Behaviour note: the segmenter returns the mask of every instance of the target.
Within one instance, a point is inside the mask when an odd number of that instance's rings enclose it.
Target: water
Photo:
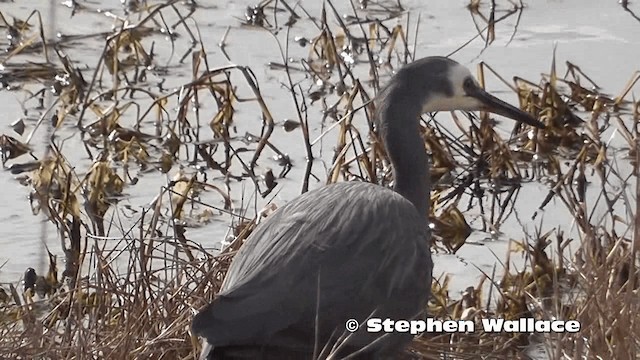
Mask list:
[[[517,16],[512,16],[497,25],[495,42],[485,49],[482,39],[477,39],[454,54],[453,58],[470,67],[484,60],[508,80],[515,75],[537,82],[541,73],[549,73],[554,45],[559,73],[564,74],[566,60],[575,63],[606,91],[615,94],[621,91],[638,66],[636,60],[640,54],[640,39],[636,36],[640,23],[614,2],[572,0],[568,1],[531,1],[524,10],[516,27]],[[284,71],[268,69],[267,62],[282,62],[276,39],[285,43],[286,31],[280,31],[275,37],[266,31],[239,25],[246,8],[255,2],[231,1],[224,5],[211,1],[200,1],[201,8],[192,17],[198,25],[211,68],[229,64],[218,44],[228,31],[225,49],[232,63],[249,66],[254,72],[268,106],[276,122],[296,118],[295,108],[290,94],[282,84],[287,82]],[[29,265],[39,272],[46,272],[41,237],[41,217],[32,215],[27,197],[29,188],[21,186],[10,172],[0,172],[0,197],[4,204],[0,211],[0,265],[0,282],[16,282]],[[443,0],[424,2],[415,0],[402,3],[411,13],[409,35],[412,48],[418,15],[420,19],[415,52],[417,57],[449,54],[475,36],[477,32],[464,1]],[[434,276],[445,272],[453,275],[452,290],[456,292],[477,283],[483,272],[490,274],[505,256],[511,239],[523,240],[523,227],[512,217],[501,228],[502,236],[495,238],[477,230],[456,255],[436,255]],[[260,198],[255,207],[259,209],[269,200],[281,205],[299,194],[305,166],[305,148],[299,130],[287,133],[278,125],[271,140],[275,146],[286,151],[294,166],[286,179],[278,179],[279,185],[266,200]],[[102,12],[80,13],[70,19],[70,9],[58,3],[58,31],[66,35],[109,31],[114,24],[114,16],[126,17],[119,3],[114,1],[91,1],[80,4],[94,9],[103,8]],[[517,207],[519,216],[530,234],[543,218],[545,228],[559,227],[568,232],[572,231],[572,219],[562,203],[551,203],[534,222],[531,218],[549,188],[538,183],[526,185],[521,191]],[[156,63],[169,66],[164,87],[170,89],[191,81],[190,57],[181,65],[178,60],[188,49],[188,40],[175,41],[173,49],[166,36],[154,35],[144,42],[155,41]],[[167,183],[167,177],[140,173],[138,184],[124,189],[130,196],[119,205],[120,210],[125,205],[137,210],[147,206]],[[103,41],[97,38],[75,40],[66,51],[89,79],[97,64]],[[230,216],[216,213],[215,220],[204,226],[189,230],[186,237],[214,249],[227,235]],[[14,120],[25,117],[20,104],[28,97],[24,91],[0,91],[0,101],[3,105],[2,132],[18,137],[8,126]],[[321,186],[327,177],[326,171],[331,165],[335,135],[335,130],[314,147],[314,173],[321,181],[311,180],[311,188]],[[261,122],[259,109],[256,104],[241,104],[236,115],[237,133],[239,137],[247,131],[259,135]],[[2,13],[23,19],[35,8],[45,13],[48,1],[2,2]],[[86,167],[89,162],[77,138],[66,143],[63,153],[74,163]],[[323,124],[320,105],[316,104],[309,111],[311,138],[316,139],[330,124]],[[239,209],[244,195],[245,203],[254,191],[249,181],[232,186],[233,205]],[[514,104],[516,97],[496,78],[488,75],[487,89]],[[288,36],[313,36],[319,32],[308,19],[301,19]],[[47,247],[62,258],[56,229],[48,225]],[[276,174],[280,169],[268,150],[259,162],[259,172],[272,167]],[[307,57],[309,49],[291,42],[289,57],[295,60]],[[311,15],[319,17],[321,2],[308,0],[300,3]],[[27,115],[27,133],[31,131],[40,112],[30,109]],[[39,157],[42,153],[42,129],[32,141]],[[200,109],[204,117],[215,112],[215,105],[203,102]],[[467,215],[472,227],[478,229],[481,223],[472,209]],[[208,193],[205,199],[215,206],[222,205],[219,197]],[[340,13],[351,13],[348,3],[336,0]],[[362,64],[354,70],[366,81],[368,67]],[[293,74],[306,87],[313,85],[300,74]],[[212,132],[204,125],[202,139],[210,138]],[[498,125],[505,136],[511,124]],[[238,89],[242,95],[251,96],[248,87]],[[232,73],[234,83],[241,84],[238,73]],[[32,90],[41,86],[26,84],[25,88]],[[439,119],[447,121],[449,114],[440,114]],[[221,179],[215,178],[212,183],[223,186]],[[176,20],[167,11],[168,23]],[[176,27],[181,36],[187,36],[181,27]],[[130,21],[137,22],[137,15],[130,15]],[[9,61],[25,61],[22,56]],[[186,14],[185,5],[177,7]],[[406,17],[401,17],[400,23],[406,24]],[[152,77],[148,83],[162,80]]]

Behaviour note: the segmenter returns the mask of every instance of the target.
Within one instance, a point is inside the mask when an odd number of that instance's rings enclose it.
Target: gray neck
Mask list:
[[[416,208],[421,215],[427,216],[429,211],[430,181],[428,159],[420,130],[419,118],[422,112],[421,106],[414,106],[405,98],[399,101],[384,101],[382,106],[378,109],[378,120],[379,128],[384,144],[393,166],[395,183],[394,190],[413,203]],[[397,99],[397,97],[389,96],[387,100]]]

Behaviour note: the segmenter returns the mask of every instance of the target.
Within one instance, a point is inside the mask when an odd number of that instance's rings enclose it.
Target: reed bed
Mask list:
[[[411,60],[420,22],[395,1],[351,3],[351,13],[344,17],[329,0],[318,14],[310,14],[301,4],[267,0],[248,8],[238,22],[276,35],[285,30],[287,42],[280,45],[281,60],[269,63],[270,70],[281,73],[298,117],[281,122],[274,119],[253,69],[240,65],[215,66],[208,61],[208,50],[191,18],[195,11],[207,11],[195,2],[126,2],[127,21],[118,18],[112,30],[83,35],[104,45],[94,67],[81,69],[71,55],[76,35],[45,39],[40,13],[12,21],[0,11],[0,27],[11,36],[0,59],[0,81],[4,89],[18,91],[26,84],[43,84],[25,103],[42,111],[37,121],[12,123],[13,133],[1,136],[2,165],[31,190],[31,208],[55,225],[62,251],[48,249],[49,269],[45,275],[28,270],[21,282],[11,278],[0,290],[0,357],[22,359],[97,359],[108,358],[195,359],[201,346],[189,329],[195,312],[213,299],[237,250],[261,219],[277,209],[277,202],[251,214],[252,199],[243,199],[239,207],[230,190],[238,182],[254,189],[252,197],[267,198],[294,165],[273,136],[276,125],[299,134],[308,155],[300,190],[305,193],[314,182],[367,181],[387,186],[393,181],[388,159],[374,129],[372,99],[392,70]],[[483,318],[579,319],[583,328],[577,334],[422,334],[407,349],[408,356],[425,359],[530,358],[526,350],[536,345],[552,359],[636,358],[640,331],[640,308],[637,299],[638,183],[638,124],[640,104],[630,96],[640,76],[636,73],[617,97],[607,95],[574,63],[566,62],[567,73],[558,74],[554,55],[549,73],[536,80],[504,80],[488,63],[478,66],[478,79],[496,75],[518,95],[521,106],[548,125],[543,131],[516,124],[508,138],[497,132],[489,115],[451,114],[455,127],[444,127],[431,116],[423,117],[422,135],[432,158],[432,221],[435,227],[433,252],[457,253],[472,232],[464,213],[474,207],[481,215],[481,230],[498,234],[506,219],[516,217],[520,191],[530,183],[543,183],[549,191],[539,205],[540,214],[549,206],[563,206],[570,215],[577,237],[539,221],[534,235],[512,240],[510,256],[524,257],[526,268],[513,269],[509,258],[460,297],[450,296],[446,273],[434,281],[429,313],[433,318],[481,322]],[[191,75],[174,91],[148,80],[173,70],[156,62],[154,36],[167,36],[170,43],[190,42],[189,51],[176,57]],[[496,37],[495,30],[507,16],[523,16],[524,6],[514,3],[499,16],[480,1],[472,1],[468,8],[487,47]],[[220,252],[190,240],[189,233],[218,214],[230,214],[228,245]],[[132,211],[123,203],[141,174],[167,174],[166,186],[142,210]],[[237,135],[240,108],[259,113],[260,121],[251,133]],[[73,164],[65,154],[65,140],[80,139],[89,163]],[[320,106],[326,130],[317,139],[310,136],[311,106]],[[328,140],[334,144],[330,167],[318,169],[319,146]],[[39,155],[32,143],[48,124],[52,130],[46,155]],[[316,29],[309,39],[288,34],[298,21],[309,21]],[[292,64],[289,38],[308,49],[308,55]],[[68,3],[76,17],[98,10],[74,1]],[[216,103],[214,116],[200,115],[198,103]],[[607,142],[613,131],[627,143],[614,151]],[[272,156],[280,170],[260,173]],[[231,61],[225,50],[229,29],[217,48]],[[604,203],[609,210],[605,216],[597,216],[595,208]],[[52,92],[55,99],[45,108],[45,93]],[[301,77],[316,86],[303,87]],[[363,67],[367,76],[355,75]]]

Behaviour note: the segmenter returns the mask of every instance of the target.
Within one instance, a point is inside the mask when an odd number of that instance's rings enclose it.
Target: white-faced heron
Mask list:
[[[256,228],[234,258],[218,295],[212,303],[200,311],[193,321],[193,332],[206,340],[203,356],[212,359],[312,359],[334,346],[332,358],[385,359],[397,357],[413,337],[405,333],[368,333],[365,325],[351,335],[344,330],[347,319],[354,319],[363,325],[369,317],[398,320],[423,318],[430,293],[432,269],[428,220],[430,186],[428,160],[419,125],[420,115],[426,112],[461,110],[479,110],[490,111],[542,129],[544,125],[526,113],[483,91],[468,69],[454,61],[443,57],[427,57],[402,67],[376,97],[376,126],[394,168],[394,190],[366,182],[346,182],[324,186],[301,195],[277,210]]]

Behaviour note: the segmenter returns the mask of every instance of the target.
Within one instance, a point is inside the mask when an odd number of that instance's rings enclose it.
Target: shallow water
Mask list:
[[[522,14],[516,31],[515,15],[497,25],[495,42],[485,49],[482,39],[477,39],[456,53],[453,58],[470,67],[484,60],[508,80],[515,75],[537,82],[541,73],[548,73],[555,45],[559,73],[564,73],[566,60],[575,63],[606,91],[615,94],[621,91],[638,66],[640,39],[636,36],[640,23],[614,2],[572,0],[568,1],[531,1]],[[211,1],[199,1],[202,7],[194,15],[208,53],[210,66],[216,67],[229,64],[216,45],[230,26],[226,49],[233,63],[250,66],[254,72],[275,121],[295,118],[295,109],[289,93],[281,84],[286,81],[284,72],[267,68],[267,62],[282,62],[275,39],[267,31],[241,26],[238,18],[243,16],[246,6],[255,2],[233,1],[224,5]],[[38,272],[45,272],[41,217],[32,215],[27,198],[28,188],[21,186],[9,172],[0,172],[0,198],[4,204],[0,211],[0,265],[0,282],[16,282],[28,266],[35,267]],[[411,14],[410,44],[415,36],[415,25],[420,15],[416,56],[447,55],[475,36],[476,30],[463,1],[442,0],[425,2],[415,0],[402,2]],[[512,217],[499,229],[503,234],[497,238],[477,230],[456,255],[436,255],[434,277],[445,271],[453,276],[451,289],[455,292],[477,283],[482,272],[491,273],[505,256],[511,239],[523,240],[522,226]],[[294,166],[286,179],[278,179],[279,185],[267,199],[258,201],[258,210],[268,199],[281,204],[295,197],[300,191],[305,162],[304,144],[299,130],[288,133],[278,126],[271,141],[290,155]],[[544,184],[524,185],[517,202],[519,216],[530,234],[543,218],[546,230],[557,226],[568,232],[572,232],[571,216],[561,203],[551,203],[534,222],[530,220],[548,189]],[[58,30],[66,35],[109,31],[114,20],[103,13],[81,13],[70,19],[70,9],[57,4]],[[171,47],[167,38],[157,35],[150,38],[156,42],[157,62],[170,65],[165,88],[177,87],[190,80],[190,65],[177,62],[187,48],[186,41],[176,41],[175,55],[171,56]],[[149,204],[168,181],[164,176],[144,174],[137,185],[124,189],[130,196],[119,205],[139,210]],[[187,231],[187,237],[214,249],[226,237],[230,216],[220,215],[208,225]],[[86,76],[91,73],[102,50],[102,41],[77,40],[74,47],[66,50],[76,63],[87,67]],[[27,97],[23,91],[0,92],[0,101],[3,105],[3,132],[14,136],[8,124],[24,116],[19,102]],[[315,156],[314,173],[321,181],[311,181],[311,188],[323,185],[331,161],[334,131],[313,149]],[[260,112],[256,105],[243,105],[235,117],[239,135],[247,131],[257,134],[260,130]],[[48,1],[1,3],[3,14],[24,18],[34,7],[46,14]],[[66,144],[63,152],[73,164],[89,164],[77,138]],[[486,88],[513,104],[517,99],[503,84],[489,75]],[[310,111],[311,138],[316,139],[329,124],[321,124],[320,107],[316,104]],[[245,192],[245,201],[253,192],[252,185],[246,182],[232,187],[232,196],[238,209]],[[125,16],[117,1],[93,1],[80,3],[92,8],[102,7],[119,16]],[[297,22],[289,36],[312,36],[318,32],[308,20]],[[46,227],[46,243],[51,251],[61,255],[56,230],[50,225]],[[311,15],[319,16],[321,2],[308,0],[300,2]],[[299,59],[308,56],[308,49],[292,43],[290,58]],[[279,169],[268,153],[259,163],[262,170],[271,167],[276,173]],[[27,116],[27,133],[32,130],[39,113],[30,109]],[[476,231],[482,224],[472,210],[465,214]],[[341,13],[351,13],[348,3],[338,0],[336,5]],[[41,147],[43,131],[39,131],[33,141],[36,148]],[[220,206],[220,199],[210,195],[202,200]],[[200,111],[212,113],[216,108],[204,102]],[[364,78],[367,73],[366,65],[355,68]],[[507,135],[511,125],[505,122],[500,128]],[[447,121],[449,114],[440,114],[438,120]],[[280,42],[285,40],[283,30],[277,35]],[[248,95],[248,90],[240,88],[241,93]],[[623,144],[615,138],[612,144]]]

